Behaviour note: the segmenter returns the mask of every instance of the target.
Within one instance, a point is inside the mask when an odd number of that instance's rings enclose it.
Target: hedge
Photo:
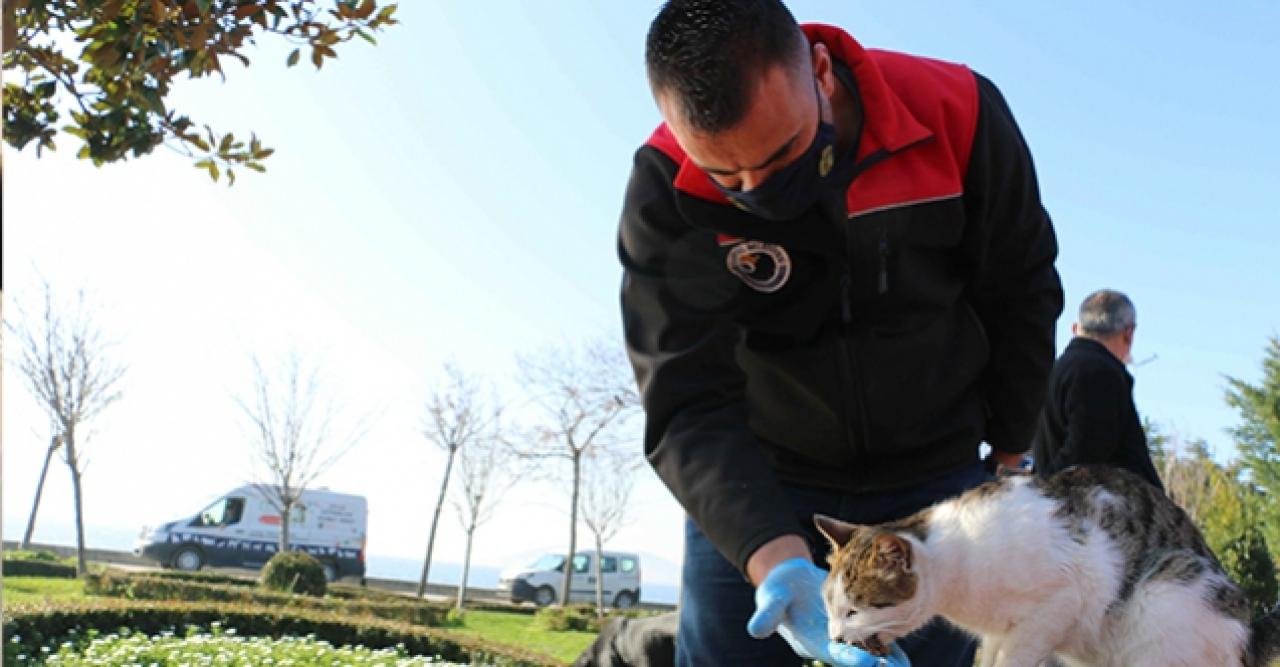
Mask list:
[[[618,617],[636,618],[654,615],[655,612],[639,610],[610,610],[603,616],[598,615],[595,606],[582,604],[575,604],[567,607],[547,607],[537,610],[536,619],[539,626],[551,631],[581,631],[598,633],[607,622]]]
[[[223,628],[233,628],[242,636],[314,636],[338,646],[357,645],[373,648],[386,648],[402,645],[410,654],[436,656],[449,661],[481,663],[504,667],[562,667],[562,663],[550,657],[526,649],[488,641],[443,630],[372,618],[354,619],[341,613],[292,608],[274,608],[243,604],[105,600],[94,600],[54,606],[17,605],[7,608],[3,626],[5,665],[16,664],[16,654],[40,655],[40,647],[83,642],[89,630],[112,633],[122,628],[151,635],[167,631],[182,632],[190,625],[207,628],[218,622]]]
[[[438,627],[448,625],[448,606],[403,598],[371,599],[337,599],[288,594],[237,585],[211,584],[181,579],[152,577],[145,574],[124,574],[113,572],[86,577],[86,594],[140,600],[175,600],[193,602],[224,602],[359,614],[385,619]]]
[[[220,574],[205,572],[191,572],[176,570],[155,570],[147,572],[147,576],[154,578],[183,580],[209,584],[220,584],[238,586],[253,587],[257,585],[257,581],[253,579],[231,575]]]
[[[35,559],[20,559],[16,560],[6,558],[0,565],[4,576],[31,576],[61,578],[75,578],[77,575],[75,566],[61,563]]]

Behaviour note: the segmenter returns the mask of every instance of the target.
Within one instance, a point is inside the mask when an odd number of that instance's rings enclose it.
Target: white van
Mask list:
[[[565,558],[563,554],[546,554],[530,566],[505,570],[500,573],[498,590],[513,601],[531,601],[542,607],[558,601],[563,582],[563,567]],[[607,604],[623,609],[635,606],[641,598],[640,560],[638,554],[603,551],[600,565],[603,582],[603,598]],[[570,602],[594,602],[596,593],[595,551],[577,553],[573,559],[572,572]]]
[[[133,552],[167,567],[194,572],[205,566],[260,567],[278,551],[281,516],[254,485],[246,485],[228,492],[193,516],[168,522],[153,529],[144,528]],[[365,572],[365,550],[367,527],[367,505],[365,497],[322,490],[306,490],[290,513],[290,548],[310,553],[324,566],[326,578],[332,581],[344,576],[363,577]]]

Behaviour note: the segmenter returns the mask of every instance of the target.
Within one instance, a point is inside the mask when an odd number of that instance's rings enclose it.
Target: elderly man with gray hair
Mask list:
[[[1075,464],[1109,464],[1124,468],[1163,488],[1150,456],[1145,436],[1132,398],[1133,378],[1127,371],[1136,325],[1136,311],[1130,299],[1118,291],[1104,289],[1090,294],[1081,305],[1077,322],[1071,327],[1074,337],[1053,367],[1048,396],[1041,414],[1033,444],[1036,473],[1048,475]]]

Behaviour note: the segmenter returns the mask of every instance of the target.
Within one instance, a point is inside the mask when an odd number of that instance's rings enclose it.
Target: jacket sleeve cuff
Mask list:
[[[741,573],[745,580],[750,581],[747,572],[747,564],[751,556],[760,548],[773,539],[789,535],[797,535],[804,539],[811,553],[814,546],[810,538],[799,526],[792,522],[783,522],[779,521],[768,525],[762,529],[752,533],[743,540],[739,541],[731,553],[726,554]]]

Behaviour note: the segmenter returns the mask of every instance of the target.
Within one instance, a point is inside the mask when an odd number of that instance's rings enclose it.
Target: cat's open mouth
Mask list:
[[[866,637],[861,641],[857,641],[850,643],[854,646],[867,652],[876,657],[886,657],[890,654],[890,650],[884,642],[878,636],[873,634]]]

